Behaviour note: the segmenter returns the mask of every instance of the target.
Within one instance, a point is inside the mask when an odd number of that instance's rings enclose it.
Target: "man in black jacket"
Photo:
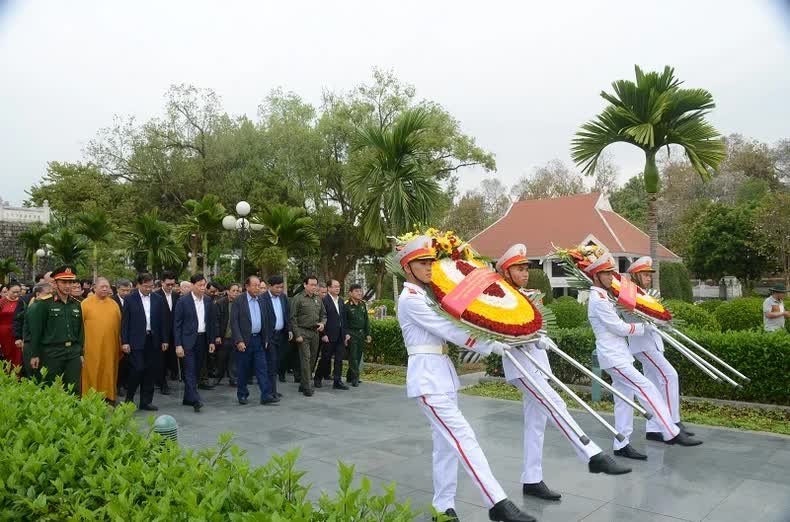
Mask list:
[[[333,374],[333,389],[349,390],[348,386],[342,382],[342,368],[346,345],[350,337],[346,330],[345,306],[340,296],[340,282],[336,280],[331,280],[327,288],[328,292],[323,301],[326,309],[327,319],[322,340],[322,357],[315,375],[315,386],[320,387],[319,379],[329,375],[331,359],[334,358]]]
[[[214,386],[219,385],[223,378],[227,375],[229,379],[229,386],[237,386],[236,377],[237,372],[236,365],[236,351],[231,328],[230,317],[235,300],[241,292],[241,286],[237,283],[231,283],[228,287],[226,295],[218,299],[215,303],[216,336],[215,343],[218,348],[216,360],[217,364],[217,376]]]
[[[287,356],[289,352],[289,342],[293,339],[293,334],[290,330],[288,321],[290,308],[287,297],[284,291],[284,281],[281,275],[273,275],[268,280],[269,286],[268,290],[262,293],[261,298],[267,314],[267,325],[269,329],[270,348],[267,352],[267,367],[273,392],[278,397],[282,396],[277,390],[278,374],[280,382],[285,382],[285,374],[287,370]]]
[[[247,383],[250,370],[254,370],[261,393],[260,403],[267,405],[277,403],[280,399],[272,394],[267,368],[265,350],[270,349],[269,342],[269,330],[266,324],[267,318],[262,304],[259,299],[260,287],[260,279],[255,276],[248,276],[245,282],[245,293],[238,297],[231,308],[230,318],[232,335],[238,352],[237,357],[237,397],[240,404],[247,404],[249,394]]]
[[[168,349],[162,352],[161,371],[157,377],[157,383],[163,395],[169,395],[170,391],[168,383],[168,372],[173,380],[177,379],[178,366],[173,336],[173,330],[174,312],[176,303],[178,296],[173,290],[176,283],[176,277],[174,273],[166,270],[162,275],[161,288],[154,292],[163,298],[165,303],[164,312],[164,324],[167,325],[168,338],[162,341],[168,344]]]

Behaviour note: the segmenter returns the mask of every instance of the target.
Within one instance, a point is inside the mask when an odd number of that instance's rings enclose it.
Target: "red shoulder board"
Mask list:
[[[596,292],[599,296],[600,298],[605,300],[606,298],[605,294],[603,292],[599,291],[596,290]]]
[[[410,294],[417,294],[417,292],[413,289],[410,288],[408,289]]]

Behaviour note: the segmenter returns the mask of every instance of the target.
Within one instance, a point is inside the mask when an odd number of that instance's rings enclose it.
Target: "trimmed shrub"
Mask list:
[[[390,299],[378,299],[368,303],[368,311],[381,306],[386,306],[388,316],[395,316],[395,304],[394,300]]]
[[[693,298],[693,291],[688,270],[682,263],[660,262],[660,292],[662,297],[666,299],[674,299],[688,302],[692,302]]]
[[[544,295],[544,304],[549,305],[553,300],[553,291],[548,277],[542,269],[529,269],[529,281],[528,286],[531,288],[540,290]]]
[[[688,327],[705,329],[719,331],[721,327],[713,314],[698,306],[683,301],[675,300],[668,300],[666,304],[672,312],[673,317],[683,322],[684,326]]]
[[[575,298],[568,296],[564,296],[555,300],[547,307],[553,311],[556,318],[557,328],[561,329],[581,327],[587,324],[587,310],[585,306],[577,302]]]
[[[699,329],[683,329],[690,337],[751,379],[751,383],[744,383],[742,388],[736,389],[725,383],[713,381],[672,347],[666,346],[665,354],[679,372],[682,395],[790,405],[790,345],[790,335],[782,331],[769,334],[760,331],[722,332]],[[552,337],[561,349],[589,368],[591,364],[591,354],[596,345],[591,328],[575,328],[557,331]],[[589,384],[589,380],[559,356],[549,353],[553,373],[567,384]],[[503,376],[500,357],[490,356],[487,362],[487,373],[493,376]]]
[[[706,300],[701,302],[696,305],[701,308],[712,314],[715,314],[716,309],[720,306],[726,302],[718,299],[713,299],[711,300]]]
[[[252,467],[240,449],[232,444],[230,434],[220,434],[217,449],[184,449],[152,432],[142,433],[133,418],[133,408],[127,405],[109,410],[100,394],[92,393],[81,399],[63,390],[61,386],[39,386],[26,378],[19,382],[0,368],[0,395],[3,401],[0,418],[0,520],[59,521],[63,520],[128,521],[169,520],[246,520],[277,521],[342,520],[408,522],[417,516],[408,506],[395,503],[394,483],[383,496],[371,495],[369,481],[363,477],[360,487],[352,487],[353,468],[339,463],[339,486],[334,496],[324,495],[315,504],[307,499],[308,487],[301,482],[305,473],[296,469],[298,450],[274,457],[264,466]]]
[[[725,302],[716,309],[715,316],[723,331],[732,330],[739,331],[753,329],[762,329],[763,325],[762,303],[764,299],[756,298],[740,298],[734,300]]]
[[[366,346],[364,350],[364,357],[366,361],[383,364],[400,365],[406,365],[408,357],[405,348],[400,327],[396,318],[388,318],[380,320],[370,319],[370,327],[372,340],[371,344]]]

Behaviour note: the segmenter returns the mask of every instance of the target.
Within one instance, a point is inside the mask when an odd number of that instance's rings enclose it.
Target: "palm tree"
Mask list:
[[[290,207],[286,205],[276,205],[255,216],[254,221],[264,227],[262,241],[253,241],[250,247],[250,257],[255,260],[264,255],[264,250],[271,246],[279,247],[282,251],[287,264],[289,250],[298,245],[311,246],[318,246],[318,237],[314,229],[312,218],[306,215],[305,209],[296,207]],[[287,266],[283,274],[286,291],[288,287],[287,280],[288,273]]]
[[[715,106],[712,95],[704,89],[680,89],[682,82],[675,77],[673,68],[666,66],[662,73],[652,72],[644,73],[639,66],[635,66],[636,82],[620,79],[612,84],[614,95],[601,91],[601,95],[609,104],[595,119],[583,124],[572,141],[572,157],[585,174],[592,175],[595,171],[599,157],[607,146],[620,142],[629,143],[643,150],[645,154],[644,181],[648,199],[648,215],[647,222],[650,241],[650,256],[657,260],[658,235],[657,224],[657,197],[660,190],[660,178],[656,162],[656,154],[664,146],[677,145],[683,148],[690,163],[704,181],[710,180],[711,172],[716,172],[725,156],[725,146],[720,134],[705,118]],[[655,273],[653,288],[659,288],[659,273]]]
[[[8,283],[7,277],[11,273],[17,273],[22,272],[18,266],[15,261],[13,257],[7,257],[0,260],[0,282],[4,284]]]
[[[43,239],[49,232],[48,227],[39,223],[35,223],[17,236],[19,243],[23,245],[25,250],[25,258],[33,268],[34,274],[37,268],[38,258],[36,253],[44,243]]]
[[[70,228],[60,228],[57,232],[46,234],[43,239],[46,243],[50,245],[49,251],[51,256],[61,263],[71,265],[76,265],[84,260],[88,246],[85,238],[75,233]]]
[[[183,206],[190,211],[186,223],[182,224],[178,230],[179,236],[183,239],[198,237],[201,241],[203,257],[203,273],[208,274],[208,258],[209,236],[222,229],[222,220],[227,210],[220,202],[219,197],[213,194],[207,194],[200,201],[191,199],[184,202]],[[197,270],[197,251],[195,241],[190,241],[190,247],[192,252],[191,263],[191,271],[193,275]]]
[[[433,217],[436,201],[441,198],[441,188],[428,167],[429,159],[424,143],[424,131],[429,127],[429,113],[422,109],[418,108],[405,111],[388,127],[370,125],[357,130],[353,150],[364,155],[363,167],[350,175],[349,183],[350,192],[361,209],[361,223],[363,234],[374,248],[384,248],[387,244],[387,233],[399,233],[410,229],[415,225],[427,223]]]
[[[114,228],[110,221],[107,213],[104,210],[98,209],[90,212],[82,212],[76,216],[77,221],[76,232],[83,235],[91,242],[92,248],[93,279],[95,283],[98,276],[98,244],[105,243],[109,240]]]
[[[146,268],[153,273],[160,267],[176,264],[180,261],[181,257],[177,244],[173,238],[171,225],[158,219],[158,209],[154,208],[150,211],[139,215],[124,232],[126,248],[130,255],[134,256],[142,253],[146,253]]]

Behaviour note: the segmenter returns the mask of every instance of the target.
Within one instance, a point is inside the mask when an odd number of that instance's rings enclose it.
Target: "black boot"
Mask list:
[[[334,382],[333,389],[346,390],[350,389],[349,388],[348,386],[341,381]]]
[[[675,424],[681,431],[685,432],[688,436],[692,437],[696,434],[694,432],[690,432],[681,421]]]
[[[459,522],[459,519],[454,509],[450,508],[443,512],[443,514],[447,517],[447,522]],[[432,521],[435,522],[438,520],[438,517],[432,517]]]
[[[619,464],[610,456],[602,452],[591,457],[588,463],[588,468],[591,473],[603,473],[611,475],[618,475],[632,472],[631,468],[626,467]]]
[[[643,454],[639,452],[629,444],[624,447],[613,452],[617,456],[638,460],[647,460],[647,455]]]
[[[652,441],[660,442],[664,442],[663,435],[659,432],[646,432],[646,439]]]
[[[547,500],[558,500],[561,498],[561,494],[552,490],[542,481],[531,484],[523,483],[522,491],[524,495],[528,495]]]
[[[321,388],[322,386],[322,379],[318,378],[316,379],[314,379],[314,388]]]
[[[497,522],[536,522],[535,518],[521,511],[513,502],[508,499],[503,499],[492,507],[489,511],[489,520]]]
[[[704,442],[694,439],[688,436],[688,434],[681,430],[678,435],[666,442],[668,444],[675,444],[683,446],[695,446],[700,445]]]

